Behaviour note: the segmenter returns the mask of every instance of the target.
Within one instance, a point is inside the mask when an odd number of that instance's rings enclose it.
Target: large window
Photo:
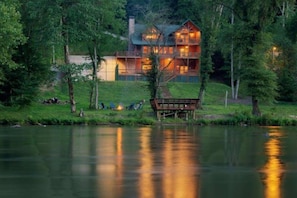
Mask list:
[[[148,29],[145,33],[144,32],[142,36],[143,40],[150,42],[159,40],[159,42],[162,38],[160,32],[155,28],[152,28]]]

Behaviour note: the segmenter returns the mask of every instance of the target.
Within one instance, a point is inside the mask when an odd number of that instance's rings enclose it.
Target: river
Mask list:
[[[129,198],[133,197],[148,198],[254,198],[297,198],[297,193],[296,183],[297,179],[297,131],[295,127],[247,127],[205,126],[172,126],[138,127],[90,126],[25,126],[20,128],[0,127],[0,195],[4,198],[75,198]]]

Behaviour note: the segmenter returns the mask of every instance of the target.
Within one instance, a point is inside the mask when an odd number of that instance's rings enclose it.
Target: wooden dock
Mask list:
[[[186,99],[166,98],[153,98],[155,99],[150,99],[150,103],[152,108],[156,114],[156,115],[159,121],[162,117],[164,119],[168,116],[174,116],[174,118],[183,117],[185,117],[187,121],[190,115],[194,120],[195,118],[195,111],[197,107],[199,100],[200,99]]]

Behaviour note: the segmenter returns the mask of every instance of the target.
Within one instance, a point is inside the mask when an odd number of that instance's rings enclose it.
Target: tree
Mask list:
[[[36,96],[38,95],[40,86],[43,83],[48,79],[49,73],[49,68],[42,56],[42,55],[32,44],[29,38],[26,44],[18,46],[17,52],[13,55],[12,60],[19,66],[15,68],[6,67],[4,70],[5,72],[5,78],[2,85],[0,85],[2,92],[0,94],[2,102],[7,105],[17,105],[21,107],[28,106],[34,101],[36,101]]]
[[[297,62],[296,33],[297,35],[296,23],[297,15],[289,10],[293,6],[287,2],[278,8],[281,10],[282,15],[276,19],[276,23],[272,25],[271,30],[273,34],[273,40],[274,44],[269,53],[270,53],[272,69],[275,71],[278,76],[279,95],[277,99],[279,100],[293,102],[297,101],[297,89],[296,91],[297,81],[296,77],[297,73]]]
[[[26,15],[27,17],[26,8],[21,4],[19,4],[15,1],[5,1],[0,3],[1,11],[5,17],[1,17],[3,28],[0,28],[3,32],[0,34],[4,40],[0,42],[0,43],[8,46],[1,50],[3,52],[0,56],[4,57],[7,52],[8,54],[5,58],[1,58],[1,73],[3,70],[3,78],[1,78],[0,89],[1,101],[6,105],[17,105],[22,107],[31,104],[31,102],[35,100],[38,93],[40,84],[46,80],[49,72],[44,58],[42,53],[41,55],[41,50],[36,47],[31,36],[32,24],[27,20]],[[29,39],[24,39],[26,37]]]
[[[20,21],[21,17],[20,13],[18,10],[19,5],[17,1],[15,0],[2,0],[0,3],[0,16],[1,14],[0,21],[0,64],[0,80],[3,80],[5,77],[3,71],[4,67],[16,67],[17,65],[13,62],[12,57],[12,56],[15,52],[17,46],[25,42],[26,40],[25,36],[23,34],[22,29],[23,29],[22,25]]]
[[[150,97],[152,98],[156,98],[160,95],[159,90],[161,78],[161,73],[159,67],[160,67],[159,63],[158,56],[152,52],[151,53],[149,57],[151,66],[151,69],[147,71],[147,72],[145,75],[147,79],[148,83],[148,88],[150,92]]]
[[[202,31],[201,59],[200,74],[200,85],[198,93],[198,98],[200,102],[197,108],[203,108],[201,103],[203,95],[207,87],[210,75],[213,70],[213,64],[212,57],[215,51],[217,42],[218,32],[220,28],[221,24],[221,18],[223,13],[224,7],[223,3],[216,2],[209,0],[195,1],[187,0],[171,0],[171,5],[176,5],[172,7],[174,10],[172,16],[169,18],[190,18],[194,22],[198,24]]]
[[[46,48],[50,49],[54,46],[58,47],[62,46],[64,57],[63,65],[66,67],[71,65],[69,57],[70,54],[69,49],[70,36],[77,34],[79,30],[75,29],[73,24],[74,24],[73,16],[79,13],[76,6],[81,2],[75,2],[63,0],[59,1],[33,0],[23,0],[23,5],[27,8],[28,20],[35,22],[33,26],[34,28],[31,34],[35,41],[34,41],[36,46],[44,46],[40,48],[42,49]],[[74,98],[74,93],[73,84],[70,73],[71,73],[71,68],[68,69],[64,75],[68,77],[68,81],[69,97],[71,108],[71,112],[75,112],[76,108]],[[74,35],[71,39],[75,40]]]
[[[124,0],[111,1],[103,0],[78,0],[74,1],[64,0],[51,1],[43,0],[27,0],[26,5],[30,10],[29,14],[32,20],[34,20],[37,27],[36,33],[36,40],[48,47],[55,46],[55,49],[62,48],[64,60],[58,64],[63,66],[64,75],[67,76],[67,80],[69,95],[70,108],[72,113],[76,111],[76,104],[74,96],[74,86],[72,76],[71,74],[73,73],[69,57],[71,52],[70,49],[70,45],[80,42],[87,42],[85,41],[93,42],[93,47],[97,47],[98,44],[96,38],[100,39],[100,35],[109,28],[108,24],[110,20],[105,21],[111,13],[115,13],[116,16],[124,10],[120,9],[116,9],[119,7],[111,7],[105,8],[106,4],[115,5],[115,2],[123,7]],[[102,11],[109,11],[109,14],[104,15]],[[65,67],[69,67],[65,71]],[[105,24],[100,24],[102,22]],[[119,23],[114,24],[118,25]],[[93,28],[98,27],[100,28]]]
[[[252,115],[262,115],[259,106],[259,100],[273,100],[276,95],[276,78],[274,73],[265,67],[265,57],[262,55],[270,48],[267,40],[269,37],[265,32],[268,26],[272,23],[273,19],[276,15],[277,1],[250,1],[244,2],[236,0],[234,5],[234,9],[240,21],[237,27],[234,38],[240,42],[240,47],[243,51],[242,56],[243,56],[242,63],[244,75],[244,79],[247,85],[247,90],[252,98]]]
[[[125,0],[115,0],[117,1],[102,0],[92,1],[91,7],[86,7],[86,13],[91,12],[94,14],[90,16],[84,16],[85,19],[83,24],[80,24],[80,29],[86,30],[88,31],[82,31],[81,40],[87,44],[88,48],[89,55],[92,61],[92,77],[90,99],[90,108],[98,109],[98,101],[99,95],[98,86],[99,80],[97,77],[97,72],[100,68],[101,62],[104,61],[102,53],[107,40],[110,46],[112,40],[110,37],[118,35],[123,32],[125,21],[124,23],[125,13],[124,6],[126,2]]]
[[[201,103],[203,95],[203,93],[206,89],[209,78],[209,76],[212,71],[212,67],[213,63],[212,60],[212,56],[214,53],[217,41],[217,37],[218,31],[220,27],[221,17],[223,12],[224,6],[211,1],[206,0],[202,2],[201,3],[201,10],[205,11],[200,13],[200,14],[202,33],[203,37],[202,42],[201,65],[200,74],[200,87],[198,95],[198,98],[200,102]],[[199,108],[201,108],[202,104],[199,104]]]
[[[235,18],[235,12],[233,8],[234,1],[232,1],[230,5],[227,6],[226,12],[224,16],[225,20],[223,20],[221,31],[220,30],[219,37],[219,49],[222,53],[226,61],[231,66],[227,69],[225,70],[229,71],[229,72],[231,91],[231,95],[233,99],[237,99],[239,90],[240,82],[241,75],[242,53],[240,46],[237,45],[237,41],[234,38],[234,33],[237,27],[236,27],[238,19],[236,21]]]
[[[145,34],[150,35],[146,41],[149,48],[149,65],[151,65],[151,69],[150,69],[143,75],[147,78],[148,84],[148,90],[149,88],[151,98],[155,98],[160,97],[161,91],[160,92],[161,85],[165,86],[166,81],[165,77],[167,72],[167,69],[170,65],[174,57],[167,63],[161,63],[160,58],[164,47],[168,41],[168,37],[165,33],[165,28],[169,23],[168,21],[167,10],[160,11],[159,13],[152,12],[151,9],[147,9],[147,11],[144,16],[144,23],[146,26]]]

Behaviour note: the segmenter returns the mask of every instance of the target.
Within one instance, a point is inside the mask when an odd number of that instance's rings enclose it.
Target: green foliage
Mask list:
[[[272,102],[275,98],[277,95],[277,91],[276,93],[277,88],[276,79],[277,81],[276,75],[272,71],[265,68],[258,67],[248,66],[245,70],[244,78],[246,83],[247,89],[247,94],[252,96],[256,96],[259,99],[263,101]]]
[[[19,46],[18,51],[13,58],[15,62],[20,66],[16,68],[12,68],[6,67],[5,72],[5,78],[0,85],[1,92],[0,93],[0,101],[7,105],[17,105],[23,107],[31,104],[35,100],[38,93],[40,84],[45,82],[48,78],[49,74],[49,67],[45,64],[40,54],[33,48],[35,47],[28,44],[24,44],[26,45]]]
[[[148,82],[148,89],[150,92],[151,99],[152,98],[157,98],[158,96],[158,92],[159,84],[161,76],[161,74],[160,65],[158,64],[159,60],[158,61],[158,56],[152,52],[150,55],[150,60],[152,68],[145,73],[146,78]]]
[[[279,79],[278,77],[279,87],[279,95],[278,99],[282,101],[295,102],[297,101],[297,92],[296,88],[297,86],[296,75],[294,72],[290,72],[287,68],[283,68],[279,73]]]
[[[276,73],[278,77],[279,95],[277,98],[279,100],[291,102],[293,101],[297,101],[297,89],[296,91],[297,81],[296,77],[297,73],[297,47],[295,43],[296,41],[292,35],[297,31],[291,28],[294,28],[291,23],[297,23],[293,21],[296,20],[296,16],[293,16],[285,27],[282,26],[282,24],[277,23],[272,26],[271,30],[273,34],[274,42],[274,46],[272,46],[276,48],[276,55],[271,58],[273,58],[272,62],[273,68]]]
[[[0,16],[1,14],[0,21],[0,64],[4,64],[0,67],[0,74],[1,72],[1,68],[4,65],[12,66],[15,65],[13,61],[11,59],[17,45],[24,43],[26,39],[25,38],[22,32],[22,26],[20,22],[20,20],[21,16],[19,11],[18,10],[18,6],[17,1],[13,0],[2,0],[0,3]]]
[[[297,14],[295,11],[294,14],[289,20],[286,26],[286,33],[290,39],[291,40],[295,43],[296,43],[297,39]]]
[[[91,65],[87,63],[83,63],[85,64],[68,64],[57,66],[57,67],[64,75],[64,80],[68,79],[66,78],[70,78],[74,81],[88,80],[88,76],[83,76],[82,73],[85,70],[87,70],[91,68]]]

